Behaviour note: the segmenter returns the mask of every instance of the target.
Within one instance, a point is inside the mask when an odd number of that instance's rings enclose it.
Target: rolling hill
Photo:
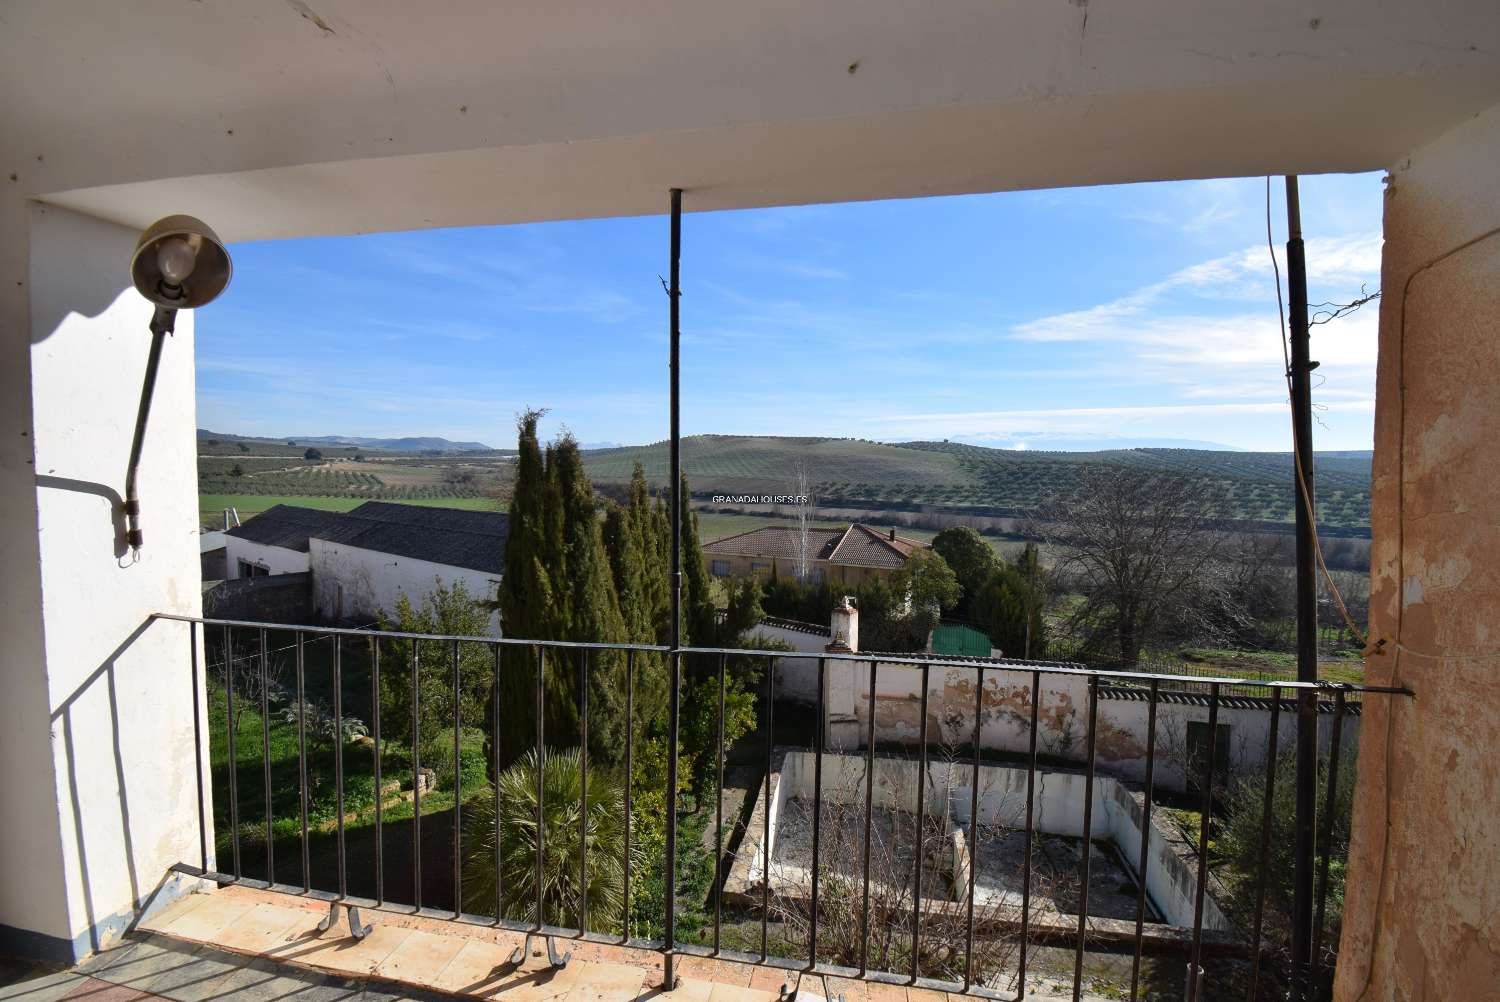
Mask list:
[[[858,439],[710,435],[685,438],[682,443],[683,466],[697,501],[723,494],[782,494],[795,492],[799,467],[805,469],[822,506],[908,509],[935,506],[1003,516],[1023,514],[1072,489],[1084,467],[1099,465],[1167,472],[1211,484],[1225,499],[1222,516],[1228,519],[1288,524],[1294,517],[1291,454],[1166,448],[1125,449],[1088,452],[1015,451],[948,442],[879,443]],[[1362,534],[1368,531],[1371,452],[1334,452],[1317,454],[1319,521],[1328,528]],[[668,451],[665,441],[646,446],[585,451],[586,469],[597,484],[617,484],[629,479],[634,464],[641,463],[650,481],[659,486],[666,482]]]

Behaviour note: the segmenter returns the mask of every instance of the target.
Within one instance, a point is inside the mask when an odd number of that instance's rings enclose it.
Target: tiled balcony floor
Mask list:
[[[389,1002],[467,998],[499,999],[514,1002],[776,1002],[781,984],[798,994],[797,1002],[819,1002],[842,994],[847,1002],[968,1002],[964,997],[925,989],[850,981],[695,957],[679,957],[680,987],[668,997],[659,991],[661,957],[654,952],[586,943],[564,943],[574,956],[565,969],[553,972],[542,957],[529,957],[516,971],[504,963],[522,937],[506,931],[368,908],[361,916],[375,928],[362,942],[351,939],[344,919],[326,933],[316,931],[327,905],[279,893],[232,887],[185,897],[142,923],[120,943],[68,971],[23,973],[0,987],[0,1002],[127,1002],[155,998],[194,1002],[244,998],[259,1002]]]

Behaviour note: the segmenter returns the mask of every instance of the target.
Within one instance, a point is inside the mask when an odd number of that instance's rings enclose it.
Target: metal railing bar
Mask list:
[[[1246,999],[1252,1002],[1258,998],[1258,986],[1262,957],[1262,934],[1266,892],[1269,881],[1269,861],[1274,803],[1274,795],[1278,758],[1278,729],[1281,706],[1280,692],[1273,693],[1273,700],[1267,745],[1267,757],[1255,911],[1251,941],[1252,963],[1249,992]]]
[[[1213,684],[1264,689],[1311,690],[1331,692],[1415,695],[1414,691],[1407,687],[1285,680],[1122,671],[1071,664],[1002,659],[923,658],[916,656],[850,653],[840,655],[839,660],[854,663],[881,663],[916,667],[937,665],[945,668],[996,669],[1038,672],[1045,674],[1147,683],[1154,679],[1163,682]],[[600,650],[627,650],[668,653],[673,649],[662,645],[539,640],[471,635],[431,634],[397,631],[378,631],[362,628],[337,628],[306,625],[285,625],[278,628],[327,634],[368,636],[376,631],[384,638],[469,642],[523,647],[540,645],[550,648],[574,648]],[[265,624],[258,621],[203,618],[166,613],[152,613],[151,619],[256,628]],[[717,647],[681,647],[683,655],[720,655],[765,657],[765,650]],[[813,659],[824,656],[818,652],[780,651],[775,656],[784,659]]]
[[[535,885],[535,916],[534,929],[539,931],[545,923],[543,896],[544,870],[544,845],[545,837],[543,812],[545,753],[544,701],[545,695],[545,670],[543,648],[539,645],[534,645],[536,653],[535,711],[536,717],[536,789],[535,821],[536,835]]]
[[[633,823],[633,729],[634,665],[635,650],[626,650],[626,722],[624,772],[624,789],[625,815],[624,834],[622,931],[620,939],[622,943],[629,942],[631,909],[630,892],[631,870],[631,839]]]
[[[198,696],[199,659],[198,654],[198,625],[190,622],[189,631],[191,674],[191,693],[190,706],[193,717],[197,800],[197,814],[202,868],[208,870],[208,856],[206,802],[203,767],[203,753],[202,728],[199,711]]]
[[[1023,852],[1022,913],[1017,974],[1017,1002],[1025,998],[1026,984],[1027,949],[1029,936],[1030,902],[1032,883],[1032,860],[1034,848],[1034,817],[1040,699],[1040,672],[1033,670],[1030,698],[1031,705],[1024,846]]]
[[[727,655],[720,655],[718,662],[718,694],[716,745],[716,769],[714,887],[713,949],[716,956],[721,946],[722,900],[723,883],[726,877],[723,871],[723,808],[725,757],[724,735],[725,723]],[[768,658],[766,671],[772,670],[772,662]]]
[[[310,868],[310,848],[308,815],[309,805],[306,744],[305,645],[305,633],[299,629],[295,635],[295,663],[298,709],[298,746],[299,798],[303,892],[311,891]]]
[[[581,781],[579,886],[580,890],[578,929],[582,932],[587,929],[588,891],[587,848],[589,824],[588,787],[589,733],[589,651],[585,649],[580,654],[579,696],[581,729],[580,756],[580,777]]]
[[[970,837],[968,846],[967,905],[964,977],[962,983],[964,992],[972,986],[974,970],[975,906],[974,897],[979,838],[979,776],[981,756],[981,732],[983,713],[984,669],[980,668],[976,678],[971,772]]]
[[[917,795],[915,817],[916,832],[913,895],[912,955],[911,962],[910,984],[915,984],[919,976],[922,900],[922,867],[925,839],[925,820],[924,815],[928,760],[927,746],[928,740],[928,716],[930,689],[930,665],[924,663],[920,668],[921,682],[919,744],[919,760],[917,776]]]
[[[867,705],[867,722],[865,776],[865,806],[863,826],[861,931],[859,976],[863,977],[868,971],[869,923],[873,805],[873,791],[875,752],[875,735],[877,684],[879,662],[871,662],[869,669],[869,687]]]
[[[1219,685],[1215,684],[1210,687],[1210,700],[1207,733],[1207,746],[1198,851],[1198,868],[1192,934],[1192,944],[1188,969],[1186,1002],[1198,1002],[1201,977],[1202,943],[1202,925],[1208,875],[1208,845],[1213,807],[1213,783],[1217,741],[1217,727],[1219,704]]]
[[[671,649],[661,645],[629,643],[604,643],[513,638],[465,634],[441,634],[404,631],[375,630],[357,627],[331,627],[306,624],[276,624],[277,629],[324,634],[330,636],[368,636],[377,632],[383,639],[406,639],[439,642],[452,641],[522,647],[536,647],[611,650],[628,650],[666,652]],[[152,613],[150,618],[168,621],[193,622],[211,625],[254,628],[266,625],[264,621],[208,618],[168,613]],[[717,653],[718,649],[696,649],[682,648],[684,653]],[[764,655],[764,651],[728,652]]]
[[[384,898],[383,833],[382,750],[380,723],[380,646],[378,638],[372,638],[371,646],[373,771],[375,793],[374,816],[374,854],[376,901],[383,904]]]
[[[774,670],[766,672],[764,711],[766,732],[764,777],[765,789],[761,851],[762,856],[761,941],[760,957],[763,964],[769,958],[768,941],[769,900],[772,843],[770,821],[773,790],[772,780],[774,739]]]
[[[265,843],[267,880],[274,883],[274,815],[272,797],[272,777],[270,749],[269,692],[269,664],[268,660],[266,631],[263,626],[258,632],[260,680],[260,711],[262,727],[263,778],[265,807]]]
[[[817,949],[821,815],[822,797],[822,771],[825,730],[826,659],[820,657],[817,662],[817,674],[816,713],[813,730],[814,752],[814,777],[812,843],[812,876],[810,906],[809,941],[809,954],[807,968],[811,970],[817,966]]]
[[[342,637],[335,637],[332,680],[334,708],[334,744],[337,832],[337,854],[339,894],[341,899],[347,895],[347,863],[345,837],[345,812],[343,755],[342,690],[341,662],[342,658]]]
[[[421,806],[421,788],[422,784],[420,742],[420,650],[418,641],[412,641],[410,690],[411,696],[411,741],[413,784],[413,814],[412,837],[413,863],[413,901],[416,908],[420,909],[422,900],[422,861],[421,838],[422,817]]]
[[[499,761],[499,702],[501,695],[499,688],[499,654],[502,648],[496,642],[492,649],[495,656],[495,681],[491,682],[489,701],[490,711],[494,718],[490,722],[489,743],[490,763],[493,779],[491,789],[495,809],[495,921],[496,927],[504,916],[504,898],[501,893],[502,878],[505,869],[501,864],[502,855],[499,843]]]
[[[462,857],[461,846],[462,820],[461,739],[462,735],[460,677],[460,653],[458,641],[453,641],[451,649],[453,724],[454,803],[453,808],[453,854],[454,918],[462,914]]]
[[[1081,852],[1081,879],[1079,893],[1078,926],[1074,965],[1072,993],[1073,1002],[1079,1002],[1082,992],[1083,959],[1086,947],[1089,887],[1092,851],[1092,818],[1093,796],[1096,763],[1098,688],[1098,680],[1094,677],[1089,684],[1088,699],[1085,789],[1083,809],[1083,830]]]
[[[1139,990],[1140,971],[1144,942],[1143,935],[1147,896],[1148,874],[1152,829],[1152,813],[1154,790],[1154,765],[1158,708],[1158,683],[1153,680],[1148,712],[1144,785],[1143,819],[1141,826],[1141,847],[1136,875],[1138,890],[1135,924],[1135,948],[1133,952],[1131,979],[1131,1002],[1136,1002]]]
[[[225,677],[228,751],[229,801],[233,867],[236,880],[242,877],[240,838],[238,819],[237,777],[238,769],[236,722],[234,711],[234,694],[235,684],[232,665],[232,627],[225,625],[224,630],[224,640],[226,655]]]
[[[1335,695],[1336,709],[1331,731],[1326,794],[1323,813],[1324,817],[1323,844],[1319,861],[1318,886],[1313,931],[1313,947],[1311,957],[1312,970],[1315,976],[1322,968],[1321,956],[1326,914],[1326,905],[1329,888],[1329,876],[1336,811],[1339,766],[1341,753],[1342,729],[1345,707],[1344,693],[1340,692]],[[1310,990],[1316,991],[1316,976]]]

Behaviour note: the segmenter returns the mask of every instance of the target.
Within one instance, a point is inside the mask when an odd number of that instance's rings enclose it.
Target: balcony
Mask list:
[[[209,707],[195,734],[197,854],[171,867],[199,888],[136,926],[138,951],[210,949],[323,976],[478,996],[579,993],[622,1000],[674,986],[686,996],[740,989],[881,998],[910,991],[987,998],[1273,998],[1299,975],[1291,965],[1273,805],[1293,782],[1283,751],[1303,719],[1323,735],[1316,897],[1311,997],[1327,993],[1337,949],[1326,917],[1331,871],[1343,871],[1346,834],[1333,832],[1346,734],[1363,701],[1409,699],[1403,690],[1105,671],[1041,662],[684,648],[675,656],[683,671],[718,683],[716,759],[703,766],[709,787],[688,810],[686,786],[653,818],[639,804],[685,776],[678,745],[668,748],[664,774],[638,779],[634,728],[627,726],[619,762],[594,765],[592,783],[623,793],[623,800],[592,800],[587,674],[604,660],[624,663],[623,698],[631,706],[639,658],[674,658],[664,646],[580,644],[279,625],[160,614],[150,626],[186,644],[191,673],[178,684],[183,703]],[[535,730],[522,738],[535,787],[488,782],[464,736],[502,723],[498,700],[489,722],[460,693],[476,663],[493,666],[486,688],[519,671],[520,689],[534,694]],[[545,721],[556,713],[546,680],[579,672],[577,787],[550,772]],[[1259,792],[1256,861],[1247,869],[1215,851],[1247,783]],[[724,742],[726,675],[758,679],[760,728],[733,748]],[[1228,742],[1203,742],[1203,755],[1180,755],[1182,721],[1202,721],[1212,735],[1235,713],[1240,752],[1227,755]],[[1049,722],[1080,695],[1080,740],[1061,750]],[[914,736],[892,728],[880,703],[907,700],[920,723]],[[1124,757],[1110,746],[1144,713],[1144,746]],[[503,775],[502,752],[523,759],[515,741],[487,741],[489,776]],[[92,976],[105,982],[134,970],[104,953]],[[441,691],[444,732],[433,746],[434,707],[421,704]],[[815,694],[811,708],[781,699],[781,686]],[[835,721],[831,705],[843,695],[858,696],[854,711]],[[678,841],[695,817],[705,822],[694,846]],[[752,776],[736,799],[725,768]],[[666,823],[665,843],[637,834]],[[1021,713],[996,713],[1017,692]]]

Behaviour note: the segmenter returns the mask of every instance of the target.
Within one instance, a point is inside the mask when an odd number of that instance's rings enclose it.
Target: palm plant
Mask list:
[[[539,876],[543,923],[580,929],[586,922],[590,931],[613,932],[619,928],[624,901],[624,864],[627,819],[623,789],[617,776],[601,771],[589,775],[586,806],[583,797],[582,751],[576,748],[547,751],[542,768],[542,853],[539,867],[537,814],[538,766],[534,748],[501,773],[489,794],[466,806],[464,840],[467,850],[464,873],[465,909],[474,913],[491,913],[495,907],[498,876],[502,915],[515,919],[536,919]],[[580,862],[581,848],[586,845],[587,874],[585,907]],[[632,870],[642,872],[641,855],[638,844],[632,846]],[[496,833],[500,836],[499,868],[497,873]]]

